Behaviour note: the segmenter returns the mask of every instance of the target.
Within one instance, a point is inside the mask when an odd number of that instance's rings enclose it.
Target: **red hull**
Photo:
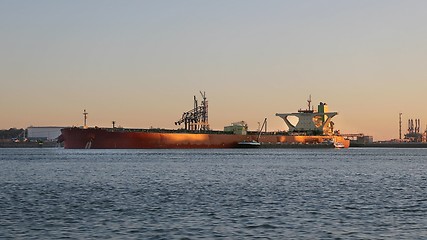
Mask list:
[[[233,148],[238,147],[238,143],[242,141],[247,141],[256,140],[258,136],[255,134],[239,135],[220,133],[183,133],[170,131],[164,132],[153,132],[146,130],[129,130],[123,131],[99,128],[90,128],[86,129],[80,128],[66,128],[61,130],[62,134],[59,139],[64,142],[64,148],[69,149],[83,149],[87,148],[100,149],[149,149],[153,148],[176,149],[209,148]],[[282,143],[320,143],[326,140],[332,140],[342,142],[347,148],[350,142],[339,136],[290,136],[270,134],[271,135],[261,135],[258,142],[271,144]]]

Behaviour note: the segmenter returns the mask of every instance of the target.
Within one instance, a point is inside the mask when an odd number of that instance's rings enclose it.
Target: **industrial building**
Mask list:
[[[31,126],[27,128],[27,139],[32,140],[54,141],[61,135],[61,131],[60,130],[65,127],[52,126],[42,127],[37,127]]]

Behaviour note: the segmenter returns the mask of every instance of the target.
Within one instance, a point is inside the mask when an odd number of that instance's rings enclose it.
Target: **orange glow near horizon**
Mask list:
[[[192,108],[193,95],[199,96],[199,91],[206,91],[209,107],[209,123],[212,129],[221,130],[232,122],[247,121],[250,130],[256,130],[259,122],[268,117],[268,131],[286,131],[284,122],[274,114],[292,112],[306,107],[306,98],[311,94],[314,106],[325,101],[330,109],[339,113],[333,120],[335,129],[343,133],[360,133],[373,136],[375,140],[398,139],[398,113],[403,113],[403,130],[407,119],[421,119],[422,133],[427,122],[427,112],[422,111],[422,97],[427,87],[425,66],[427,34],[422,23],[427,22],[427,1],[393,1],[379,0],[367,6],[365,2],[332,0],[326,4],[322,1],[278,1],[268,4],[258,1],[209,1],[205,2],[191,1],[184,7],[182,1],[172,1],[166,4],[155,1],[133,1],[126,4],[117,1],[104,4],[98,1],[46,1],[38,2],[0,1],[0,24],[2,31],[0,69],[0,82],[3,90],[0,95],[0,129],[23,128],[30,126],[83,126],[82,110],[88,109],[88,126],[110,127],[113,120],[116,125],[129,128],[161,128],[176,129],[174,122],[180,118],[183,112]]]

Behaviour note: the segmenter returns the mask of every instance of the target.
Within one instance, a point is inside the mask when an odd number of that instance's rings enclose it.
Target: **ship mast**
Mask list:
[[[399,140],[402,140],[402,113],[399,113]]]
[[[201,109],[201,130],[209,130],[208,115],[208,102],[206,97],[206,93],[200,91],[200,93],[203,99]]]
[[[311,105],[312,99],[311,100],[311,95],[310,93],[309,98],[307,101],[308,105],[308,109],[302,110],[304,109],[299,109],[298,112],[303,113],[314,113],[314,110]]]
[[[267,118],[265,118],[260,130],[259,131],[257,138],[257,142],[259,142],[259,139],[261,135],[262,131],[265,125],[265,128],[267,128]]]
[[[83,127],[84,129],[88,128],[87,125],[87,117],[88,113],[87,113],[85,108],[83,113],[84,117],[84,125]]]

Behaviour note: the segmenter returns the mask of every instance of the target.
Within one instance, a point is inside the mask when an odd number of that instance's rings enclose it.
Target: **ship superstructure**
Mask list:
[[[296,113],[276,113],[276,115],[282,118],[285,122],[289,130],[287,131],[291,134],[314,135],[333,135],[334,133],[332,118],[338,114],[337,112],[328,112],[328,106],[326,103],[320,102],[318,106],[318,110],[316,111],[312,108],[311,103],[311,95],[308,100],[308,109],[300,110]],[[296,124],[291,123],[289,117],[296,117],[298,120]]]

